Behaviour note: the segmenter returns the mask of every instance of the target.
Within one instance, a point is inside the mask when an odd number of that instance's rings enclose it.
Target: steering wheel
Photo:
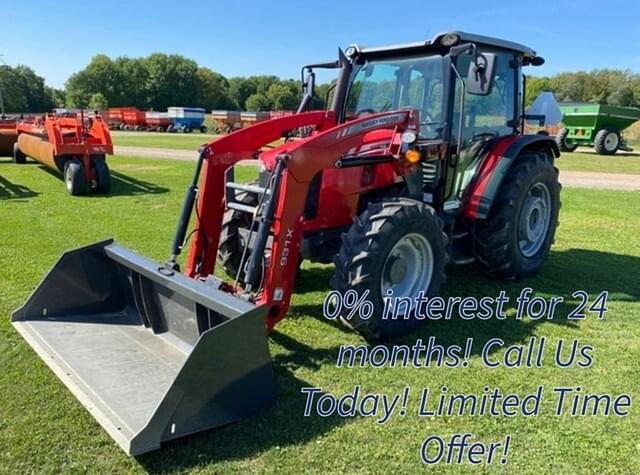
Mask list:
[[[372,108],[365,108],[358,111],[356,111],[356,117],[360,117],[363,114],[377,114],[377,111]]]
[[[497,137],[499,135],[495,132],[486,131],[482,131],[480,132],[474,132],[472,135],[472,139],[474,140],[478,139],[493,138]]]

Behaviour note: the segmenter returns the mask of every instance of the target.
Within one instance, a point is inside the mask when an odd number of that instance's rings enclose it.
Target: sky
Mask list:
[[[33,68],[50,86],[61,87],[72,73],[82,69],[95,54],[136,57],[158,52],[181,54],[228,77],[261,74],[273,74],[285,78],[298,78],[303,64],[335,60],[338,48],[354,43],[370,46],[428,39],[443,31],[460,30],[512,40],[530,46],[546,59],[545,66],[527,69],[530,75],[550,75],[564,71],[618,68],[640,72],[640,2],[611,0],[501,2],[485,0],[415,1],[362,1],[336,0],[300,1],[206,0],[176,1],[158,0],[145,2],[137,0],[92,2],[61,0],[53,2],[4,0],[0,9],[0,60],[10,65],[25,64]]]

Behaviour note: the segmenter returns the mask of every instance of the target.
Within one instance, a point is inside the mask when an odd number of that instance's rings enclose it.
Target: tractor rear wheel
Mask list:
[[[598,131],[594,140],[594,148],[597,153],[603,155],[612,155],[616,153],[621,144],[621,139],[619,134],[617,131],[609,129],[603,129]]]
[[[92,161],[92,165],[95,173],[96,179],[96,186],[95,191],[100,194],[108,194],[110,191],[111,182],[110,175],[110,171],[106,162],[105,158],[93,158]]]
[[[17,143],[13,143],[13,159],[14,163],[18,164],[22,164],[26,163],[26,156],[20,149]]]
[[[562,152],[572,152],[576,150],[578,144],[572,144],[568,143],[567,138],[569,132],[567,128],[563,128],[558,131],[555,139],[559,149]]]
[[[492,276],[506,280],[520,280],[538,272],[547,256],[554,239],[560,205],[560,185],[558,181],[558,169],[554,167],[550,157],[540,152],[526,152],[520,156],[505,178],[487,219],[478,221],[476,229],[476,248],[478,261],[482,270]]]
[[[407,333],[416,328],[422,321],[415,316],[415,305],[404,306],[396,318],[383,318],[385,298],[417,297],[421,290],[425,297],[437,295],[444,278],[444,268],[447,261],[447,237],[443,230],[443,222],[431,207],[421,202],[406,198],[387,198],[382,201],[372,203],[355,221],[347,233],[343,235],[341,248],[335,259],[335,269],[332,281],[332,288],[344,294],[348,290],[354,289],[360,298],[368,291],[368,299],[373,305],[374,309],[370,318],[362,318],[358,312],[350,319],[340,318],[345,325],[359,332],[368,340],[393,338]]]
[[[241,211],[229,209],[224,214],[221,230],[217,256],[217,262],[225,271],[229,276],[235,279],[238,274],[239,269],[246,244],[243,230],[250,230],[253,223],[253,217],[248,213]],[[256,207],[258,204],[259,199],[257,195],[240,191],[235,191],[236,201],[245,205]],[[241,282],[244,277],[244,269],[239,274]],[[245,256],[245,261],[248,254],[248,250]],[[255,225],[254,232],[258,229]]]
[[[65,186],[68,193],[73,196],[77,196],[86,192],[87,188],[87,183],[84,174],[83,166],[79,160],[75,159],[71,159],[65,164],[64,175]]]

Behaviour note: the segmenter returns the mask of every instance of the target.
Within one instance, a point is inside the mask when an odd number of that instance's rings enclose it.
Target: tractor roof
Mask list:
[[[441,39],[447,35],[457,35],[459,38],[459,42],[472,42],[478,44],[495,47],[496,48],[509,50],[521,53],[526,57],[533,58],[537,56],[535,51],[521,44],[496,38],[458,31],[454,31],[437,34],[430,40],[376,47],[362,47],[358,45],[353,45],[359,53],[364,54],[404,53],[409,53],[413,51],[417,51],[430,46],[436,46],[441,45]]]

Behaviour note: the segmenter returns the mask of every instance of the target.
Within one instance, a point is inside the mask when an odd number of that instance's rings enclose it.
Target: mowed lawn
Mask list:
[[[600,156],[588,148],[581,147],[575,152],[562,154],[562,159],[557,162],[560,169],[567,171],[578,171],[612,173],[640,174],[640,154],[621,152],[613,156]],[[196,150],[202,143],[217,139],[217,135],[195,133],[187,134],[177,134],[142,132],[113,132],[113,140],[116,145],[155,148],[160,148]]]
[[[197,131],[188,134],[176,133],[142,132],[112,131],[112,140],[115,145],[124,146],[173,149],[184,150],[196,150],[203,144],[211,141],[219,136],[211,134],[203,134]]]
[[[436,337],[439,344],[463,344],[469,336],[476,340],[468,369],[336,368],[335,361],[340,344],[361,344],[361,338],[320,317],[332,267],[304,263],[290,313],[270,337],[278,395],[275,406],[254,418],[167,444],[161,450],[134,459],[126,456],[8,323],[10,313],[22,304],[63,251],[111,237],[126,246],[161,262],[167,257],[184,190],[191,179],[193,163],[117,156],[109,160],[114,178],[112,196],[68,197],[59,177],[32,163],[20,167],[0,158],[0,473],[65,472],[120,473],[129,471],[222,473],[276,472],[280,473],[327,472],[416,473],[429,469],[420,463],[419,451],[422,440],[435,434],[447,437],[455,433],[471,433],[484,442],[502,441],[508,433],[512,438],[508,465],[488,467],[514,473],[640,473],[640,446],[637,438],[640,425],[640,408],[634,406],[628,418],[551,416],[552,398],[546,401],[538,418],[445,417],[421,418],[416,415],[418,399],[411,397],[408,414],[379,426],[371,418],[304,417],[302,387],[315,385],[337,396],[352,390],[357,383],[367,392],[394,393],[408,384],[416,395],[426,386],[437,392],[446,385],[450,392],[482,392],[484,385],[523,395],[543,384],[548,392],[556,386],[580,386],[585,393],[629,393],[640,405],[640,216],[640,193],[565,188],[562,192],[563,205],[556,242],[541,273],[527,282],[507,284],[486,279],[472,266],[449,269],[443,295],[494,296],[504,288],[512,299],[527,285],[543,297],[564,296],[556,321],[498,320],[433,322],[395,343],[413,344],[416,338]],[[546,353],[542,369],[489,369],[482,366],[478,348],[490,338],[500,337],[508,344],[526,344],[531,336],[545,337],[550,349],[562,337],[593,345],[594,365],[588,369],[559,369],[552,364],[552,351]],[[576,323],[563,319],[573,303],[571,292],[581,289],[595,296],[604,289],[610,292],[608,312],[602,321],[591,317]],[[470,466],[441,465],[431,468],[452,473],[470,470]],[[497,350],[492,357],[499,358],[505,350]]]
[[[560,170],[610,173],[633,174],[640,174],[640,153],[634,152],[630,153],[626,152],[619,152],[612,156],[605,156],[597,154],[590,148],[579,147],[575,152],[567,153],[563,153],[560,160],[556,161]],[[635,147],[635,151],[640,150],[640,147]]]

